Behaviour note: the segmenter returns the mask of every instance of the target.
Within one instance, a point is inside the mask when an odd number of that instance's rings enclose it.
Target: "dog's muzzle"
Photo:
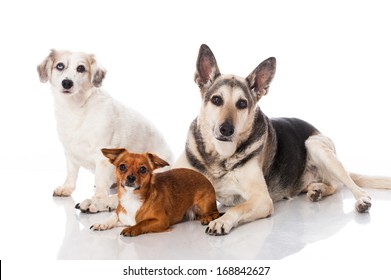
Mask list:
[[[219,134],[217,138],[217,140],[227,142],[231,142],[234,134],[235,130],[234,126],[230,123],[229,122],[225,122],[219,126]]]
[[[62,82],[62,87],[66,90],[68,90],[72,88],[73,86],[73,81],[68,79],[64,79]]]
[[[134,188],[134,190],[136,190],[140,188],[141,187],[135,184],[136,178],[134,175],[128,175],[126,178],[125,184],[124,182],[122,186],[125,187]]]
[[[129,185],[133,185],[136,180],[136,177],[133,175],[128,175],[126,179],[126,180]]]

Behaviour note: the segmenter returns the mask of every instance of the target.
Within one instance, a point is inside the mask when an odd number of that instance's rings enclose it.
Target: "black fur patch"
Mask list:
[[[264,174],[270,193],[284,192],[285,189],[298,190],[297,186],[301,183],[301,178],[305,169],[307,157],[307,151],[305,147],[305,142],[310,136],[318,133],[318,130],[310,124],[299,119],[293,118],[280,118],[276,119],[270,119],[271,123],[275,130],[276,143],[277,147],[271,167],[269,169],[267,174]]]

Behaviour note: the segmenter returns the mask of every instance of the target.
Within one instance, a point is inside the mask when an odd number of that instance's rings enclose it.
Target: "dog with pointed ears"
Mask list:
[[[356,200],[355,207],[359,213],[367,212],[371,206],[371,197],[360,187],[391,188],[391,179],[384,177],[372,177],[348,173],[336,156],[333,142],[310,124],[300,119],[290,118],[269,119],[261,110],[257,104],[261,98],[267,94],[276,70],[276,59],[272,57],[267,59],[260,64],[245,78],[234,75],[225,75],[221,74],[214,55],[208,46],[201,45],[196,65],[195,81],[200,88],[202,103],[199,115],[191,124],[188,134],[185,150],[173,167],[193,168],[203,174],[213,183],[218,201],[227,206],[231,206],[223,216],[211,222],[206,230],[209,235],[223,235],[228,233],[239,224],[270,216],[273,212],[273,202],[291,198],[305,192],[311,201],[318,201],[336,191],[339,186],[346,186],[353,194]]]
[[[144,117],[136,111],[126,107],[112,98],[108,93],[101,88],[102,83],[107,71],[99,65],[94,55],[78,52],[52,50],[42,63],[37,68],[41,83],[50,82],[55,106],[55,114],[59,138],[63,145],[66,159],[67,175],[64,183],[53,191],[53,196],[70,196],[75,188],[80,167],[83,167],[95,173],[95,194],[91,199],[87,199],[75,206],[83,212],[94,213],[102,211],[109,211],[117,207],[118,199],[116,195],[109,195],[109,190],[115,181],[114,174],[114,168],[102,154],[100,150],[104,147],[131,147],[133,151],[138,152],[150,151],[158,154],[170,163],[174,160],[170,149],[161,133]]]
[[[220,216],[217,208],[215,192],[212,185],[205,176],[193,170],[181,168],[154,174],[153,170],[170,165],[166,161],[151,153],[138,154],[130,153],[125,149],[102,149],[102,153],[106,156],[115,167],[118,189],[119,205],[115,212],[106,220],[92,225],[89,229],[98,230],[105,230],[120,226],[127,226],[122,230],[121,235],[128,236],[136,236],[147,233],[167,231],[171,225],[181,222],[186,217],[195,218],[205,225]]]

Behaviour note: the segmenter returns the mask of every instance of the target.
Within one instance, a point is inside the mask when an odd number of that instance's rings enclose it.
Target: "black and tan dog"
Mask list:
[[[238,224],[270,216],[273,212],[273,202],[292,197],[305,192],[311,201],[318,201],[323,197],[333,194],[339,186],[344,185],[350,189],[356,200],[355,206],[358,212],[367,212],[371,206],[371,198],[360,186],[383,188],[391,188],[391,179],[364,176],[348,173],[336,156],[333,142],[310,124],[298,119],[289,118],[269,119],[257,105],[262,96],[266,95],[276,70],[276,59],[272,57],[264,61],[245,78],[232,75],[221,75],[215,58],[208,46],[202,45],[197,59],[195,81],[201,90],[202,104],[199,115],[190,126],[185,150],[174,166],[193,168],[204,174],[212,183],[216,191],[217,199],[223,204],[231,207],[226,214],[210,223],[206,233],[214,235],[226,234]]]

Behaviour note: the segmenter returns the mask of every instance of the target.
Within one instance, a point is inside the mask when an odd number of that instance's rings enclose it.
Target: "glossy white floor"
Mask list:
[[[361,252],[365,254],[374,256],[384,249],[391,249],[389,241],[391,222],[389,215],[391,211],[391,191],[370,191],[373,201],[373,208],[370,214],[358,214],[353,209],[354,201],[350,192],[344,190],[318,203],[310,203],[304,195],[294,200],[276,203],[275,214],[270,218],[243,225],[234,230],[227,236],[215,237],[204,234],[205,227],[194,221],[175,225],[170,232],[144,235],[134,238],[127,238],[119,235],[121,228],[104,232],[94,232],[88,229],[91,224],[107,216],[105,213],[95,215],[81,214],[73,208],[75,201],[71,198],[54,198],[50,207],[58,212],[58,216],[62,217],[63,226],[57,228],[58,234],[63,237],[61,244],[52,245],[57,248],[56,257],[60,259],[280,259],[292,257],[305,258],[323,257],[338,254],[338,258],[350,258]]]
[[[344,188],[334,195],[316,203],[309,202],[304,195],[289,201],[283,201],[275,204],[275,213],[272,217],[239,226],[228,235],[217,237],[209,236],[204,233],[205,227],[194,221],[175,225],[170,232],[143,235],[135,238],[127,238],[119,235],[121,228],[100,232],[89,230],[91,224],[106,217],[109,213],[83,214],[74,208],[75,203],[92,194],[92,187],[88,188],[93,175],[82,172],[79,184],[88,186],[79,187],[72,197],[65,198],[51,197],[51,189],[47,188],[48,182],[56,178],[60,173],[37,169],[21,174],[15,169],[2,169],[0,174],[2,179],[6,179],[8,191],[6,196],[2,196],[2,206],[8,214],[2,216],[3,229],[1,243],[1,254],[15,260],[22,254],[23,258],[62,259],[80,260],[85,259],[222,259],[260,259],[277,260],[286,258],[291,259],[324,259],[331,258],[339,260],[361,258],[365,255],[374,258],[382,252],[391,250],[389,239],[391,231],[391,191],[368,189],[373,201],[373,206],[369,214],[360,214],[354,211],[354,200],[351,193]],[[28,187],[29,182],[39,182],[41,186],[35,183]],[[9,229],[4,231],[4,225]],[[18,246],[13,245],[16,240]]]

